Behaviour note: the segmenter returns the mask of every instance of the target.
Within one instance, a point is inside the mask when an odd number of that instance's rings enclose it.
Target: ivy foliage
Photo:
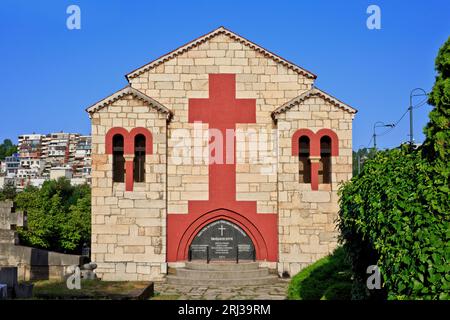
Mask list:
[[[437,57],[435,63],[437,73],[436,80],[428,100],[429,104],[434,106],[429,115],[430,120],[424,130],[426,137],[424,152],[426,152],[429,159],[442,169],[448,168],[447,163],[450,156],[450,37],[440,49]]]
[[[89,185],[71,186],[70,181],[64,178],[55,180],[46,181],[40,189],[33,187],[28,187],[22,192],[18,193],[15,199],[15,204],[18,209],[27,211],[28,227],[18,229],[20,239],[23,244],[50,250],[68,253],[80,253],[83,243],[89,243],[91,226],[90,215],[91,210],[90,189]]]
[[[365,281],[368,276],[365,271],[369,265],[378,265],[384,281],[385,289],[389,298],[423,298],[442,299],[449,298],[450,282],[450,212],[449,187],[435,181],[435,172],[417,151],[411,152],[407,146],[402,148],[378,153],[374,159],[366,162],[363,173],[343,186],[340,192],[340,214],[339,225],[341,236],[351,260],[355,279],[353,298],[375,297],[379,292],[370,293],[366,290]]]
[[[341,232],[341,239],[351,262],[354,282],[352,296],[357,299],[373,298],[406,299],[450,299],[450,199],[449,126],[450,118],[448,101],[450,101],[450,38],[440,50],[436,61],[437,79],[429,100],[435,107],[430,113],[430,121],[425,129],[426,140],[420,149],[412,149],[407,146],[377,153],[374,158],[366,162],[362,173],[340,187],[340,208],[338,225]],[[369,265],[379,265],[383,283],[383,290],[368,290],[366,284],[367,277],[366,270]]]

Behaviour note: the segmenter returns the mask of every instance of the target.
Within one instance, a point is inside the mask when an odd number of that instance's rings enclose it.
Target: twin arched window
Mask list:
[[[124,146],[124,138],[122,134],[115,134],[112,139],[113,159],[112,168],[113,166],[113,182],[125,182],[125,175],[126,171],[125,167]],[[146,143],[146,137],[141,134],[137,134],[134,139],[134,149],[133,172],[133,182],[145,182],[145,165]]]
[[[333,153],[333,148],[335,148],[337,153],[337,144],[333,144],[333,139],[338,139],[333,132],[331,137],[326,134],[315,134],[308,130],[299,130],[301,131],[296,133],[297,143],[298,143],[295,147],[293,144],[293,153],[298,151],[299,167],[299,183],[311,183],[316,186],[319,184],[327,184],[331,183],[331,172],[332,168],[331,159],[332,155],[338,155]],[[313,168],[312,162],[315,163]]]

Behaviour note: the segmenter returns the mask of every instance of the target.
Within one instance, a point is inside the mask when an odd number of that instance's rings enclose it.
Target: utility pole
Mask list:
[[[411,146],[412,146],[414,142],[413,133],[413,107],[412,103],[413,97],[418,96],[426,96],[428,95],[424,89],[420,88],[414,88],[410,93],[410,102],[408,110],[409,110],[410,119],[410,123],[409,134],[410,138],[409,142]],[[415,94],[413,93],[417,91],[421,91],[423,93],[417,94]]]

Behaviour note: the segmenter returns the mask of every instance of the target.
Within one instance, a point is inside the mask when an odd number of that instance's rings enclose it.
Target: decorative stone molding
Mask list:
[[[344,103],[332,96],[317,88],[312,88],[299,96],[293,99],[274,110],[271,114],[273,120],[276,121],[279,114],[286,112],[296,105],[302,104],[306,100],[316,96],[321,98],[335,106],[352,114],[356,114],[357,110],[350,106]]]
[[[145,102],[152,108],[156,109],[159,112],[165,113],[167,116],[167,121],[170,121],[173,115],[172,111],[167,108],[157,101],[148,96],[134,88],[127,86],[104,99],[94,104],[87,108],[86,107],[86,112],[88,112],[90,118],[92,118],[92,114],[104,108],[127,95],[131,95],[136,98]]]
[[[311,72],[292,63],[269,51],[222,26],[202,36],[162,56],[143,66],[132,71],[126,75],[127,80],[134,78],[149,70],[154,68],[163,63],[170,60],[191,49],[196,47],[205,42],[219,35],[223,34],[233,39],[238,41],[244,45],[264,55],[294,71],[311,79],[315,79],[318,77]]]

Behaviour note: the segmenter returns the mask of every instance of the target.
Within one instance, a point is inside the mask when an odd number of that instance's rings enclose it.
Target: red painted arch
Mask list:
[[[113,154],[113,137],[118,134],[122,135],[124,140],[124,154],[128,153],[126,148],[128,144],[127,141],[129,134],[127,130],[123,128],[119,127],[114,127],[110,129],[109,129],[107,133],[106,132],[105,143],[105,150],[106,154]],[[132,154],[134,153],[133,151]]]
[[[339,140],[337,134],[331,129],[324,128],[319,130],[315,133],[309,129],[299,129],[293,134],[291,142],[292,148],[291,146],[293,156],[298,156],[299,150],[299,139],[303,136],[307,136],[310,141],[310,155],[314,157],[320,157],[320,139],[324,136],[329,136],[332,142],[331,149],[332,156],[339,156]]]
[[[178,231],[179,240],[173,239],[176,244],[175,252],[172,252],[172,257],[167,260],[172,261],[182,261],[187,259],[189,247],[197,233],[205,226],[215,221],[223,219],[234,223],[244,230],[251,239],[256,251],[256,259],[261,260],[273,260],[273,258],[270,254],[270,249],[259,229],[257,225],[241,214],[225,209],[218,209],[199,216],[187,226]],[[170,233],[174,236],[174,231]]]
[[[314,146],[316,146],[315,140],[316,138],[316,134],[312,131],[309,129],[298,129],[294,134],[292,137],[292,145],[291,147],[293,156],[298,156],[299,152],[299,140],[302,136],[306,136],[309,138],[310,144],[310,154],[313,155],[312,148]]]
[[[113,137],[118,134],[122,135],[124,139],[124,156],[134,156],[135,140],[135,135],[142,134],[146,139],[146,154],[153,154],[153,140],[151,132],[147,129],[142,127],[133,128],[129,133],[125,128],[119,127],[114,127],[109,129],[105,137],[105,150],[106,154],[113,154]],[[126,191],[133,191],[133,187],[134,183],[133,178],[133,160],[126,160],[125,167],[125,181]]]
[[[298,156],[299,152],[299,139],[303,136],[308,136],[310,143],[310,157],[317,158],[321,156],[321,148],[320,141],[322,137],[327,136],[331,139],[331,156],[339,156],[339,142],[337,134],[333,130],[325,128],[319,130],[315,133],[309,129],[303,128],[299,129],[293,134],[291,142],[292,156]],[[312,190],[318,190],[318,180],[319,162],[311,162],[311,186]]]
[[[339,154],[339,142],[337,134],[332,130],[330,129],[324,128],[319,130],[318,130],[316,134],[318,140],[319,148],[320,150],[320,141],[322,137],[326,136],[330,137],[331,141],[331,155],[334,156],[338,156]]]
[[[146,154],[153,154],[153,140],[151,132],[145,128],[141,127],[137,127],[132,129],[129,134],[133,144],[133,151],[134,149],[134,145],[135,137],[140,134],[141,134],[145,137],[146,141]]]

